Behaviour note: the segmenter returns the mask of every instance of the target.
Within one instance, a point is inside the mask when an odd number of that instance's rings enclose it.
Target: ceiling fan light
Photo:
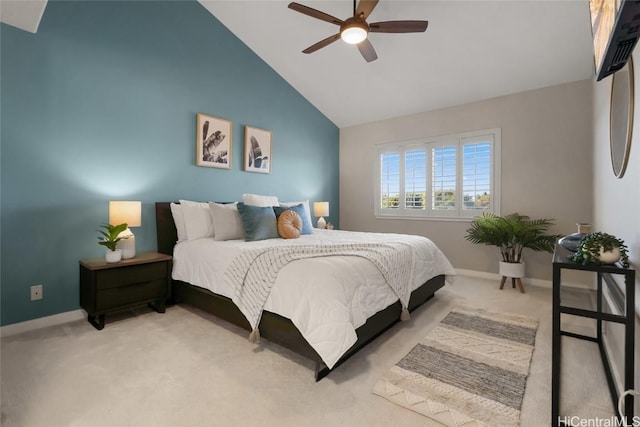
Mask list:
[[[363,41],[367,38],[367,31],[363,28],[359,26],[353,26],[344,29],[341,33],[342,40],[349,44],[357,44]]]

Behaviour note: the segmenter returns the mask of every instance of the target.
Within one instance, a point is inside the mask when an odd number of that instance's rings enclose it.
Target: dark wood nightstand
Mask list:
[[[106,314],[124,310],[137,306],[147,304],[157,312],[164,313],[171,282],[171,266],[172,256],[151,252],[138,254],[134,258],[123,260],[117,263],[106,263],[104,258],[80,260],[80,305],[88,314],[88,320],[96,329],[100,330],[104,328]]]

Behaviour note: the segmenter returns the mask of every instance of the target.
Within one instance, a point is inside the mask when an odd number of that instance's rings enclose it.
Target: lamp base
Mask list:
[[[116,247],[122,251],[122,259],[127,259],[134,258],[136,254],[135,245],[135,236],[128,228],[124,231],[118,236],[122,239],[117,243]]]
[[[322,229],[326,229],[326,222],[324,218],[322,217],[320,217],[317,222],[317,228]]]

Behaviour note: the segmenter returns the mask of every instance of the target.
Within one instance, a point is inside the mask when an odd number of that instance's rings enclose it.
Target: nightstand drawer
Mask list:
[[[166,278],[156,280],[148,281],[114,287],[107,289],[97,291],[96,311],[105,310],[138,302],[148,300],[152,300],[157,298],[161,295],[166,295],[166,289],[167,285]]]
[[[80,261],[80,305],[88,314],[88,320],[96,329],[100,330],[104,328],[106,315],[115,312],[129,309],[135,306],[149,303],[150,308],[160,313],[164,313],[167,299],[170,292],[172,256],[155,252],[138,253],[134,258],[122,260],[118,263],[107,263],[104,258],[85,259]]]
[[[152,281],[158,279],[166,279],[167,273],[166,263],[154,263],[150,264],[136,265],[118,268],[114,268],[100,271],[96,279],[96,286],[97,290],[101,290]]]

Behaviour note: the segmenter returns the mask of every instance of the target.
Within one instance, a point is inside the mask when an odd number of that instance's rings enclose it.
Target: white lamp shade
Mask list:
[[[319,217],[329,216],[329,202],[314,202],[313,206],[314,208],[314,216]]]
[[[342,40],[349,44],[357,44],[361,42],[367,38],[367,31],[363,28],[359,26],[353,26],[343,30],[341,33]]]
[[[109,224],[114,225],[125,223],[130,227],[137,227],[141,226],[141,201],[109,201]]]

